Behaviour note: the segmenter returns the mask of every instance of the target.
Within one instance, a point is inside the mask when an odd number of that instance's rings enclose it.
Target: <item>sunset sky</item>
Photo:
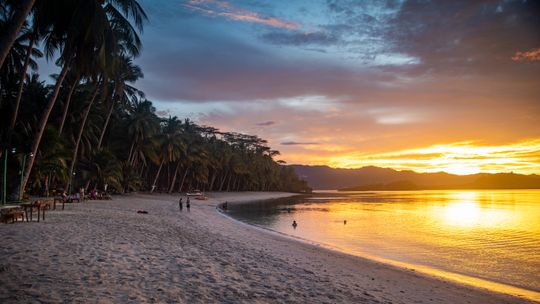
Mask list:
[[[196,0],[141,0],[150,20],[143,35],[143,54],[137,61],[146,76],[137,84],[157,106],[161,116],[190,117],[199,123],[215,126],[223,130],[257,134],[282,153],[281,158],[289,163],[318,164],[349,168],[370,165],[420,171],[445,171],[453,173],[500,172],[540,173],[540,1],[370,1],[326,0],[292,1],[248,0],[244,1]]]

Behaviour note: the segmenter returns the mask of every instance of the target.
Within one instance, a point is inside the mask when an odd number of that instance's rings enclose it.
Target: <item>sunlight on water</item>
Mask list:
[[[498,191],[415,191],[393,192],[360,192],[321,194],[308,198],[282,200],[270,203],[239,207],[230,211],[232,215],[242,220],[294,236],[324,244],[349,253],[372,257],[436,274],[443,274],[447,277],[457,278],[461,281],[504,291],[504,286],[513,287],[529,291],[540,298],[540,190]],[[291,225],[293,219],[299,223],[295,230]]]

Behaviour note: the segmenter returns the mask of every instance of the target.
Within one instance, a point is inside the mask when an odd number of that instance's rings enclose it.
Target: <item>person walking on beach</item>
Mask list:
[[[190,209],[190,199],[188,196],[186,203],[186,207],[189,212]]]
[[[179,201],[179,209],[181,212],[183,208],[183,204],[182,200],[184,199],[180,198]]]

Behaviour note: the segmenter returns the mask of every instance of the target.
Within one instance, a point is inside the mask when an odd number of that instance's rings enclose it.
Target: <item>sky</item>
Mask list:
[[[460,174],[495,172],[540,173],[540,1],[459,1],[310,0],[306,1],[248,0],[139,0],[150,18],[142,36],[143,53],[136,61],[143,69],[144,78],[136,83],[155,104],[161,116],[190,117],[199,123],[230,131],[260,135],[282,154],[278,158],[290,164],[328,165],[334,167],[353,168],[371,165],[427,172],[443,171]]]

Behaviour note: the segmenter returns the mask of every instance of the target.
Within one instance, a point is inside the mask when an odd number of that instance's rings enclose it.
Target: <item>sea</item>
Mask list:
[[[351,192],[321,191],[309,196],[303,196],[231,206],[228,214],[241,221],[332,249],[460,282],[500,292],[513,294],[540,301],[540,190],[489,190],[469,191],[367,191]],[[292,224],[293,220],[298,224],[295,228]]]

